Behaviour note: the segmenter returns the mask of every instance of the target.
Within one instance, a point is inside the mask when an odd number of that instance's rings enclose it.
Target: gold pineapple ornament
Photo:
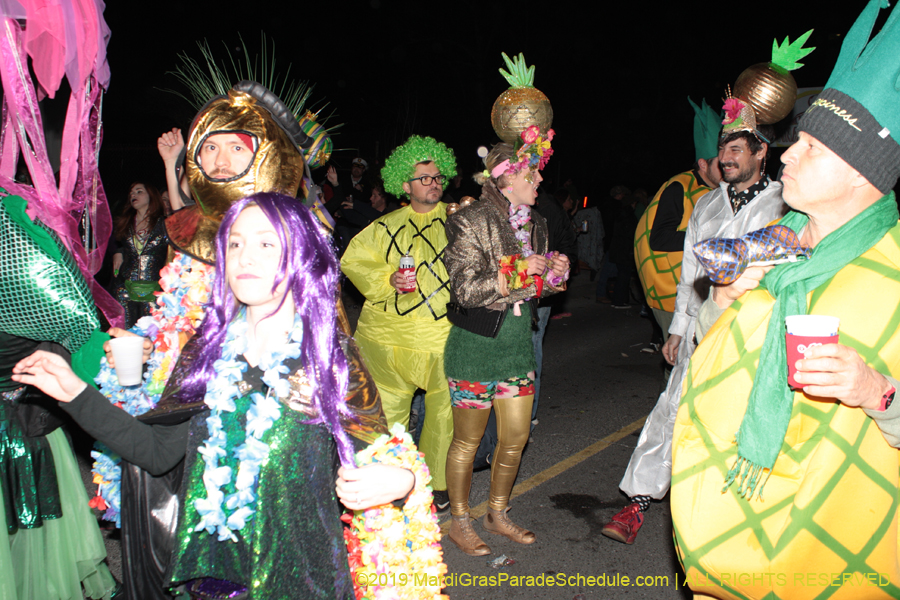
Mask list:
[[[533,86],[535,67],[526,65],[522,52],[512,60],[502,52],[508,71],[500,67],[499,71],[511,86],[494,101],[491,113],[492,126],[500,139],[514,145],[523,131],[536,124],[542,132],[546,132],[552,125],[553,111],[549,100],[546,95]]]
[[[776,38],[773,42],[771,62],[756,64],[744,70],[739,76],[734,87],[734,96],[748,102],[754,110],[758,124],[774,124],[790,114],[796,100],[797,84],[790,72],[804,66],[797,61],[811,53],[815,48],[802,48],[804,44],[814,30],[810,30],[801,36],[793,43],[786,37],[784,43],[779,45]]]

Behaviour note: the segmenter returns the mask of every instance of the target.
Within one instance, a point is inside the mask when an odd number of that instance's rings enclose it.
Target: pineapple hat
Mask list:
[[[552,106],[545,94],[533,86],[535,66],[527,66],[523,53],[512,59],[502,52],[508,71],[500,67],[499,71],[511,86],[495,100],[491,113],[492,126],[500,139],[515,146],[513,157],[500,163],[491,171],[490,176],[496,178],[504,174],[512,175],[524,169],[538,170],[543,169],[553,152],[550,143],[556,133],[550,128],[553,117]]]
[[[799,129],[818,139],[862,175],[881,192],[887,194],[895,185],[900,174],[900,110],[900,38],[900,12],[894,9],[881,30],[870,42],[869,38],[880,10],[889,6],[887,0],[870,0],[844,40],[836,65],[825,87],[800,120]]]
[[[777,40],[773,41],[771,62],[754,65],[744,70],[739,76],[734,87],[734,96],[729,88],[723,108],[725,115],[721,137],[740,131],[749,131],[759,139],[768,143],[768,139],[760,133],[757,126],[776,123],[788,115],[795,104],[797,93],[797,85],[790,72],[803,66],[799,60],[812,52],[815,48],[804,48],[803,45],[812,33],[811,29],[791,44],[788,37],[780,46]]]
[[[694,111],[693,134],[695,153],[695,160],[704,159],[718,155],[718,143],[722,117],[711,108],[703,98],[700,107],[688,97],[688,101]]]

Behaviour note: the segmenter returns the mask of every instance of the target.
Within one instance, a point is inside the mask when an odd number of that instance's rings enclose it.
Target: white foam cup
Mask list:
[[[825,337],[838,335],[839,323],[840,322],[838,317],[822,315],[793,315],[785,318],[786,332],[791,335],[818,337]]]
[[[123,386],[131,386],[140,384],[142,380],[143,352],[144,338],[135,336],[126,336],[110,339],[110,344],[115,364],[115,368],[119,383]]]

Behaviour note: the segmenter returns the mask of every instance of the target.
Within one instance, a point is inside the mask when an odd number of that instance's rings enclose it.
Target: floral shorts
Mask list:
[[[532,371],[524,375],[514,377],[501,381],[475,382],[448,378],[452,408],[490,409],[495,398],[511,398],[529,396],[533,396],[535,392],[534,385],[535,372]]]

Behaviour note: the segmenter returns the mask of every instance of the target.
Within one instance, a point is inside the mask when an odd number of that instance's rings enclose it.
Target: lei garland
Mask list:
[[[183,345],[193,334],[203,317],[203,308],[209,296],[214,267],[193,259],[179,251],[173,260],[160,271],[162,293],[157,293],[157,301],[151,304],[151,316],[141,318],[129,331],[152,340],[154,347],[144,374],[144,383],[140,386],[123,387],[119,385],[115,372],[109,365],[105,357],[101,360],[101,369],[95,380],[101,392],[115,405],[135,416],[141,415],[155,407],[176,364]],[[104,512],[102,519],[115,522],[120,528],[121,457],[97,441],[91,454],[95,461],[92,468],[94,475],[93,482],[98,485],[97,495],[90,501],[90,506]]]
[[[445,175],[447,179],[442,188],[446,189],[447,182],[456,175],[456,161],[454,152],[444,144],[432,138],[413,135],[403,144],[395,149],[387,159],[381,173],[384,184],[385,191],[399,198],[405,195],[402,185],[412,177],[417,163],[433,161],[441,174]]]
[[[509,205],[509,222],[514,232],[515,237],[522,251],[521,253],[502,257],[499,262],[500,273],[504,276],[509,290],[521,289],[535,284],[537,288],[536,295],[540,297],[544,280],[547,279],[552,287],[557,288],[569,277],[568,271],[562,276],[554,275],[548,266],[541,276],[532,276],[527,273],[528,263],[526,259],[534,253],[531,243],[531,234],[533,227],[531,220],[531,206],[524,204],[516,206]],[[544,255],[549,261],[553,253],[548,253]],[[517,305],[515,310],[519,310]]]
[[[447,567],[443,561],[440,543],[440,531],[434,509],[430,475],[422,453],[418,452],[409,434],[401,424],[395,423],[388,434],[382,435],[366,448],[357,453],[356,462],[359,467],[377,463],[409,469],[416,475],[416,486],[408,496],[401,510],[391,503],[361,511],[346,512],[340,519],[351,526],[344,528],[344,538],[348,549],[350,568],[357,600],[419,600],[424,599],[447,600],[447,596],[439,594]],[[399,584],[404,575],[408,578],[405,584]]]
[[[296,314],[287,345],[260,358],[259,366],[264,372],[263,379],[272,393],[251,395],[252,404],[246,413],[245,442],[230,452],[239,460],[236,478],[229,466],[219,466],[219,460],[229,453],[226,435],[222,423],[223,413],[233,413],[236,409],[235,400],[241,397],[238,385],[248,367],[246,362],[237,359],[247,351],[247,327],[246,313],[243,309],[228,327],[221,357],[213,364],[217,377],[208,383],[204,402],[212,411],[206,421],[209,435],[199,450],[205,463],[203,481],[208,497],[194,500],[194,505],[201,518],[194,530],[218,534],[218,541],[237,541],[236,531],[240,531],[255,514],[256,496],[255,491],[261,466],[267,460],[270,447],[261,440],[281,416],[281,404],[277,398],[289,396],[290,382],[280,377],[289,373],[289,368],[283,364],[288,358],[295,359],[301,356],[302,322],[300,315]],[[233,481],[236,491],[226,497],[222,489]]]

